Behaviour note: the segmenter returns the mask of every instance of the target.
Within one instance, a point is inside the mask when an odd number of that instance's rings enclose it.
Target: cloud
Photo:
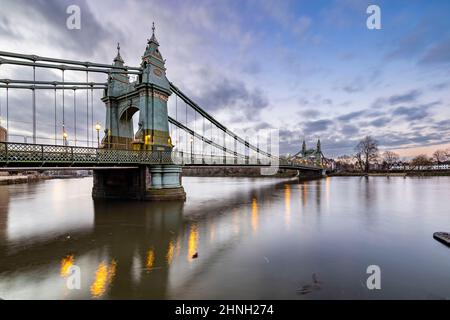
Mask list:
[[[33,29],[24,30],[20,23],[6,23],[8,32],[23,38],[26,42],[31,37],[37,37],[50,42],[67,50],[75,50],[83,52],[83,54],[92,54],[105,40],[110,38],[113,33],[119,35],[121,31],[113,26],[104,26],[97,20],[86,1],[87,0],[37,0],[31,1],[20,0],[12,2],[8,2],[3,5],[6,10],[2,10],[0,21],[6,21],[3,15],[11,11],[15,11],[15,21],[21,16],[20,20],[30,23],[29,17],[33,17]],[[71,30],[66,27],[66,21],[69,16],[66,12],[67,7],[71,5],[76,5],[80,7],[81,19],[81,29],[73,29]],[[2,22],[0,25],[6,25]]]
[[[441,42],[434,45],[429,49],[427,50],[422,58],[419,62],[419,63],[426,64],[428,64],[450,63],[450,39],[446,40]]]
[[[411,60],[423,55],[424,50],[428,47],[431,46],[437,42],[442,34],[442,30],[445,30],[445,26],[440,23],[439,18],[446,16],[441,16],[442,12],[436,12],[433,14],[423,14],[421,20],[412,24],[408,23],[407,25],[413,25],[409,30],[399,33],[394,39],[392,45],[393,49],[388,52],[386,56],[387,59],[406,59]],[[410,21],[413,19],[411,16]]]
[[[347,121],[352,120],[358,118],[359,118],[363,115],[364,115],[366,111],[364,110],[358,110],[360,111],[356,111],[348,113],[345,114],[337,117],[338,120],[341,121]]]
[[[307,122],[304,125],[304,130],[306,134],[317,133],[319,133],[327,130],[333,123],[333,121],[325,119],[326,120],[319,120]]]
[[[344,125],[341,129],[342,134],[344,134],[346,136],[351,136],[358,133],[359,131],[359,130],[356,126],[347,124],[348,125]]]
[[[355,78],[352,82],[348,84],[343,87],[343,90],[348,93],[352,93],[359,92],[364,90],[364,86],[363,81],[360,77]]]
[[[288,1],[256,1],[257,5],[263,10],[266,15],[281,26],[282,28],[291,33],[296,37],[303,40],[306,33],[310,28],[312,23],[312,18],[308,16],[304,15],[300,15],[296,14],[292,7],[292,3]]]
[[[412,90],[408,92],[400,95],[394,95],[390,97],[389,98],[388,100],[391,105],[403,103],[413,102],[417,100],[418,97],[422,94],[421,91],[417,90]]]
[[[391,119],[386,117],[382,117],[371,121],[370,124],[371,125],[377,127],[382,127],[391,122]]]
[[[301,117],[308,118],[314,118],[318,117],[321,113],[320,111],[313,109],[308,109],[300,111],[298,113]]]
[[[283,142],[281,148],[290,152],[299,148],[299,137],[319,135],[328,153],[352,152],[354,143],[365,134],[371,134],[388,144],[407,144],[438,139],[440,132],[442,141],[448,138],[447,108],[432,108],[421,101],[433,95],[448,107],[448,75],[443,67],[441,73],[429,73],[437,67],[448,62],[449,20],[426,20],[402,25],[389,34],[382,33],[382,39],[368,39],[365,27],[365,11],[368,1],[338,0],[331,3],[304,6],[302,2],[258,0],[241,3],[230,1],[202,1],[201,5],[194,1],[119,1],[54,0],[18,1],[3,0],[0,15],[0,47],[5,50],[64,58],[111,63],[115,53],[116,41],[121,42],[123,56],[129,65],[138,65],[151,30],[151,22],[155,20],[156,32],[166,64],[169,79],[202,107],[228,127],[281,128],[297,139]],[[17,129],[30,132],[31,99],[29,90],[9,95],[14,108],[11,113],[17,124]],[[42,121],[38,129],[43,134],[52,134],[53,101],[51,93],[38,95],[38,111]],[[69,31],[65,26],[67,15],[65,11],[68,4],[80,5],[82,12],[82,29]],[[383,54],[365,54],[382,50],[395,59],[417,59],[421,65],[406,71],[403,64],[388,64]],[[8,73],[2,64],[0,72],[2,78],[30,79],[30,72],[24,68]],[[95,120],[104,121],[104,110],[99,94],[95,96]],[[415,14],[409,7],[401,12],[386,3],[386,10],[409,19]],[[72,118],[70,92],[66,92],[66,122],[71,126]],[[60,73],[45,74],[38,70],[40,80],[60,80]],[[430,5],[420,4],[428,12],[444,11],[444,5]],[[81,94],[78,118],[81,125],[86,121]],[[58,125],[61,121],[60,92],[58,94]],[[4,116],[4,90],[0,94]],[[97,81],[106,81],[101,74]]]
[[[11,25],[9,18],[6,16],[0,16],[0,35],[3,37],[13,39],[20,39],[21,37],[18,33],[14,31]]]
[[[257,120],[262,110],[269,106],[269,102],[266,96],[260,88],[248,89],[246,84],[239,80],[229,78],[220,74],[214,73],[207,70],[203,70],[203,74],[208,79],[207,83],[210,85],[205,86],[197,96],[195,100],[199,102],[200,106],[206,110],[211,112],[222,111],[226,111],[230,113],[241,112],[246,118],[239,121],[253,120]]]
[[[441,103],[437,101],[427,104],[420,105],[418,106],[406,107],[404,106],[398,107],[392,111],[392,115],[395,116],[399,116],[409,121],[422,120],[429,116],[430,113],[429,110],[432,107]]]

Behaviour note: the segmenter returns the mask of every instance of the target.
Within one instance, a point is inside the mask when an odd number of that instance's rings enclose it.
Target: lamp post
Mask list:
[[[194,140],[191,136],[190,140],[191,148],[191,164],[195,163],[194,162],[193,151],[193,142]]]
[[[64,131],[63,134],[63,145],[67,146],[68,144],[68,135],[66,131]]]
[[[101,130],[101,126],[99,122],[97,122],[95,126],[95,128],[97,132],[97,146],[99,149],[99,131]]]

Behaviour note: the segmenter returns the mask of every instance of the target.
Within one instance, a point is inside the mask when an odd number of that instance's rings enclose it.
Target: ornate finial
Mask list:
[[[152,26],[152,35],[150,39],[148,40],[148,44],[152,42],[153,42],[158,45],[159,45],[159,44],[156,38],[155,33],[155,25],[153,21]]]
[[[114,57],[114,62],[117,63],[122,63],[122,65],[124,61],[123,60],[120,54],[120,44],[118,41],[117,46],[117,54],[115,58]]]

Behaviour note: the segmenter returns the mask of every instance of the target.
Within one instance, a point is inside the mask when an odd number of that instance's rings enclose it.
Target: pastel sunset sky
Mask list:
[[[326,0],[290,1],[249,0],[245,1],[137,1],[110,0],[82,1],[70,0],[24,1],[0,0],[0,50],[77,60],[110,63],[116,54],[116,43],[121,42],[121,54],[127,65],[138,66],[154,21],[161,52],[166,61],[167,77],[202,107],[230,128],[275,128],[280,130],[281,152],[293,153],[299,150],[303,138],[311,147],[320,136],[324,152],[328,156],[350,154],[358,140],[366,135],[372,135],[379,141],[381,149],[397,150],[404,157],[423,152],[431,154],[436,148],[450,147],[450,1],[391,0],[387,1]],[[21,92],[11,98],[12,131],[19,135],[30,135],[31,94]],[[38,135],[52,135],[51,115],[53,111],[52,92],[39,94],[37,98],[40,123]],[[66,7],[74,3],[81,7],[81,30],[66,29]],[[369,30],[366,26],[368,4],[377,4],[381,9],[382,30]],[[0,65],[0,78],[12,77],[30,80],[30,75],[19,69]],[[95,119],[102,121],[105,115],[99,92],[95,99]],[[0,102],[4,107],[6,90],[0,89]],[[41,80],[57,75],[41,71]],[[82,119],[84,111],[80,109],[77,115]]]

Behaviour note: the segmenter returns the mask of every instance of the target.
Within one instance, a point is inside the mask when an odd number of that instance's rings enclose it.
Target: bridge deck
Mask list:
[[[109,149],[87,147],[52,145],[0,142],[0,166],[7,168],[20,168],[31,170],[49,168],[53,169],[63,167],[84,168],[88,169],[105,168],[116,168],[121,167],[125,168],[143,165],[152,165],[175,164],[186,166],[206,167],[217,166],[250,167],[263,167],[276,166],[286,169],[319,171],[323,169],[322,167],[312,166],[304,164],[299,164],[276,158],[269,158],[261,159],[252,157],[201,155],[174,151],[170,152],[160,151],[144,151]]]

